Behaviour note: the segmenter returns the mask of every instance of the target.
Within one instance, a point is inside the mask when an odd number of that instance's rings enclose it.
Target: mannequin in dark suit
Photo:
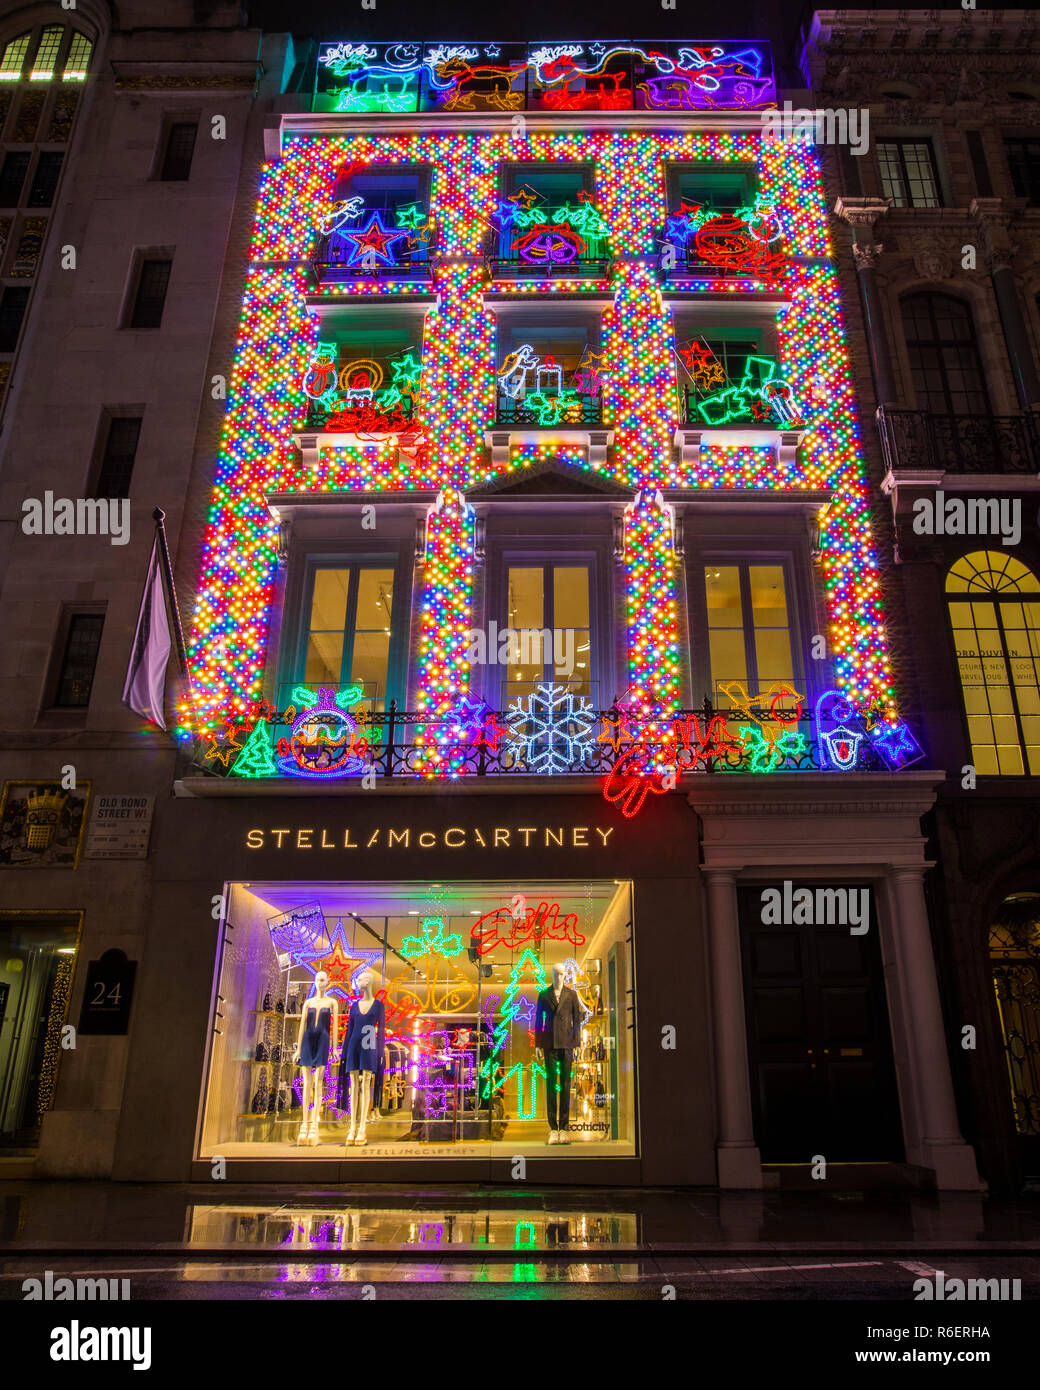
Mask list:
[[[552,969],[553,984],[538,994],[535,1015],[535,1043],[543,1057],[546,1073],[546,1109],[550,1132],[549,1143],[569,1143],[567,1132],[569,1120],[571,1064],[573,1050],[580,1044],[582,1012],[576,991],[564,983],[563,967],[555,964]]]

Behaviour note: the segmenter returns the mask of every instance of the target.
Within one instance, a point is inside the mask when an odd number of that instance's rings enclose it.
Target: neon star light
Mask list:
[[[766,139],[756,131],[640,130],[619,117],[595,130],[527,131],[458,128],[286,136],[281,157],[262,174],[222,442],[202,549],[189,654],[194,699],[180,706],[181,728],[219,751],[219,731],[252,721],[269,661],[279,533],[266,501],[270,493],[429,492],[440,499],[426,517],[426,559],[418,595],[419,649],[412,684],[419,716],[415,765],[425,779],[463,776],[467,752],[452,735],[452,713],[470,690],[465,634],[473,627],[476,530],[466,492],[542,457],[534,446],[511,449],[502,464],[490,464],[483,439],[496,414],[495,329],[480,258],[485,231],[497,206],[496,169],[505,161],[590,164],[595,170],[595,199],[616,253],[604,292],[602,421],[614,443],[594,471],[636,498],[625,514],[623,576],[628,676],[632,708],[653,727],[682,705],[687,653],[680,642],[674,527],[662,497],[670,488],[718,495],[730,490],[809,489],[831,495],[820,525],[820,568],[836,685],[856,711],[875,710],[877,751],[899,765],[917,755],[898,715],[886,642],[881,590],[836,271],[832,265],[818,151],[809,144]],[[799,403],[804,431],[797,459],[781,460],[765,445],[703,445],[696,458],[683,461],[673,443],[680,410],[674,365],[675,333],[660,287],[658,238],[668,216],[664,171],[669,162],[755,165],[758,176],[758,210],[774,209],[788,255],[783,293],[790,306],[777,318],[779,379],[813,387]],[[317,317],[308,310],[317,223],[333,209],[338,169],[421,163],[433,169],[429,205],[444,256],[433,265],[419,388],[422,436],[321,449],[316,462],[304,463],[294,439],[308,399],[300,384],[319,340]],[[380,272],[352,271],[351,294],[397,302],[407,289],[383,280]],[[747,229],[747,243],[768,250],[771,222]],[[689,68],[665,45],[676,71],[710,74],[715,58]],[[591,467],[570,444],[573,467]],[[662,731],[651,727],[649,743],[658,747]],[[326,298],[341,304],[335,284]]]
[[[341,227],[336,234],[343,239],[353,243],[353,248],[348,255],[347,266],[355,266],[365,263],[364,257],[370,257],[374,265],[394,266],[396,262],[389,249],[395,242],[406,238],[408,234],[406,230],[384,227],[379,211],[373,211],[364,227],[352,230]]]

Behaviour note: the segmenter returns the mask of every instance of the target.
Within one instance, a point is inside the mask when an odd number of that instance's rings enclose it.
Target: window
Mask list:
[[[2,60],[0,60],[0,81],[16,81],[20,80],[31,37],[30,33],[25,33],[8,43],[4,49]]]
[[[1040,774],[1040,582],[1028,567],[1005,552],[985,551],[962,556],[949,570],[946,591],[973,763],[978,773],[986,775]]]
[[[758,184],[757,171],[754,165],[709,163],[675,164],[668,169],[669,211],[677,211],[681,201],[690,206],[696,204],[708,205],[719,212],[729,212],[754,203]]]
[[[130,323],[130,328],[160,328],[172,264],[170,259],[144,259],[141,264]]]
[[[947,295],[925,293],[909,296],[902,301],[902,321],[918,408],[932,413],[959,415],[985,415],[991,413],[970,310],[962,301]]]
[[[27,207],[37,208],[48,207],[52,205],[63,162],[63,155],[59,152],[44,152],[39,155],[33,180],[27,200]]]
[[[595,425],[601,420],[601,385],[598,323],[589,316],[583,321],[565,323],[525,322],[500,325],[498,354],[500,359],[496,369],[497,393],[496,423],[505,426],[541,427]]]
[[[719,709],[731,708],[732,702],[721,687],[731,682],[740,682],[751,696],[764,693],[774,684],[795,682],[792,624],[788,596],[789,586],[783,562],[763,560],[724,560],[702,562],[699,592],[695,589],[695,607],[701,610],[694,621],[695,645],[707,654],[707,671],[702,656],[700,666],[708,682],[711,700]]]
[[[362,561],[315,566],[311,578],[302,666],[302,680],[307,684],[339,688],[354,684],[364,685],[366,707],[380,713],[386,706],[392,629],[395,574],[392,564]]]
[[[198,129],[198,121],[174,122],[167,131],[165,150],[160,175],[162,181],[184,181],[189,178]]]
[[[895,207],[937,207],[941,205],[931,145],[928,140],[886,140],[877,142],[878,160],[884,195],[892,199]]]
[[[28,287],[7,287],[3,291],[0,301],[0,352],[13,352],[16,347],[30,292]]]
[[[510,700],[533,693],[542,684],[564,686],[573,695],[590,697],[593,691],[593,658],[590,614],[591,568],[589,564],[559,564],[547,561],[509,564],[506,570],[506,610],[499,622],[499,635],[505,627],[517,636],[508,642],[506,667],[501,680],[501,709],[507,708]]]
[[[636,1093],[633,946],[638,930],[629,880],[540,881],[536,894],[517,903],[517,881],[458,879],[435,883],[334,881],[230,883],[225,890],[235,934],[218,932],[214,1016],[206,1024],[208,1071],[199,1154],[306,1161],[318,1142],[345,1164],[378,1156],[421,1160],[456,1153],[465,1161],[543,1152],[551,1131],[568,1131],[559,1158],[634,1155]],[[484,842],[480,830],[444,822],[448,830],[394,829],[404,844],[443,842],[463,850]],[[558,969],[572,992],[554,1026],[539,1003]],[[565,814],[549,814],[533,845],[571,843]],[[293,1060],[319,980],[328,992],[313,1008],[302,1067]],[[307,1113],[317,1064],[324,1104]],[[361,1021],[370,1014],[373,1036],[358,1047]],[[522,1222],[515,1243],[528,1239]]]
[[[0,207],[16,207],[20,200],[23,186],[30,160],[30,154],[26,152],[8,152],[5,157],[0,172]]]
[[[105,447],[94,493],[95,497],[125,498],[129,496],[131,478],[142,421],[142,416],[112,418],[109,422]]]
[[[66,61],[62,81],[85,81],[93,46],[91,41],[78,32],[74,32]]]
[[[1027,198],[1032,206],[1040,205],[1040,137],[1036,138],[1005,138],[1005,149],[1014,190],[1017,196]]]
[[[48,26],[43,31],[37,51],[31,67],[30,81],[49,81],[53,75],[58,55],[64,34],[64,29],[60,26]]]
[[[54,705],[60,708],[86,708],[89,703],[94,677],[104,618],[103,614],[72,614],[69,621],[63,657],[58,675]]]
[[[977,196],[982,197],[988,197],[993,196],[992,183],[986,158],[982,134],[981,130],[967,130],[966,135],[967,146],[975,180]]]

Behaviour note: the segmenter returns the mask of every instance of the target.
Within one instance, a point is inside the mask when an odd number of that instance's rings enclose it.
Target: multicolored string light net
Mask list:
[[[190,651],[195,699],[181,709],[183,730],[208,734],[254,710],[261,696],[276,563],[277,528],[265,500],[272,492],[431,491],[439,498],[428,519],[419,640],[410,701],[431,720],[419,733],[422,774],[452,777],[462,760],[435,730],[469,689],[463,642],[473,588],[474,526],[465,493],[494,480],[483,441],[495,414],[495,334],[480,255],[495,211],[500,168],[510,162],[582,162],[595,168],[595,204],[611,229],[613,303],[603,320],[604,412],[614,442],[598,475],[637,494],[626,514],[624,560],[628,615],[629,705],[652,720],[679,705],[682,685],[673,530],[662,491],[722,488],[820,489],[833,494],[820,535],[838,686],[875,720],[896,721],[837,280],[830,264],[824,200],[816,152],[810,144],[764,139],[759,133],[607,131],[513,135],[483,131],[288,139],[282,161],[264,169],[220,458],[206,533]],[[673,363],[673,329],[657,266],[665,218],[667,162],[751,162],[759,170],[759,196],[778,208],[787,260],[781,288],[790,305],[778,318],[781,370],[799,394],[806,430],[796,461],[781,462],[774,449],[745,445],[704,445],[693,462],[681,460],[673,443],[679,409]],[[307,406],[299,382],[317,340],[317,319],[307,313],[303,296],[315,290],[303,265],[314,254],[319,225],[332,208],[338,169],[383,163],[428,165],[433,169],[430,210],[438,231],[429,289],[437,298],[427,318],[417,413],[424,437],[405,454],[385,440],[322,448],[307,466],[292,443]],[[390,273],[360,278],[349,292],[394,298],[401,288]],[[502,471],[520,470],[545,456],[544,448],[512,448]],[[568,444],[554,456],[591,468]],[[528,284],[531,293],[559,293],[559,286]]]

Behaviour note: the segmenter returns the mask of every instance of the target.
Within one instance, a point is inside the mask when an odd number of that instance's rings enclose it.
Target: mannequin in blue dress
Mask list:
[[[381,1100],[385,1029],[385,1007],[383,1001],[374,997],[374,975],[367,970],[355,981],[360,996],[352,1002],[347,1025],[340,1068],[341,1086],[349,1076],[350,1126],[345,1144],[350,1145],[363,1145],[367,1143],[366,1128],[374,1097],[377,1107]]]
[[[323,1098],[324,1075],[329,1059],[331,1040],[337,1036],[338,1008],[337,999],[327,994],[328,974],[320,970],[315,977],[314,991],[303,1004],[293,1064],[300,1066],[302,1082],[302,1116],[297,1144],[312,1146],[319,1144],[318,1124]]]

